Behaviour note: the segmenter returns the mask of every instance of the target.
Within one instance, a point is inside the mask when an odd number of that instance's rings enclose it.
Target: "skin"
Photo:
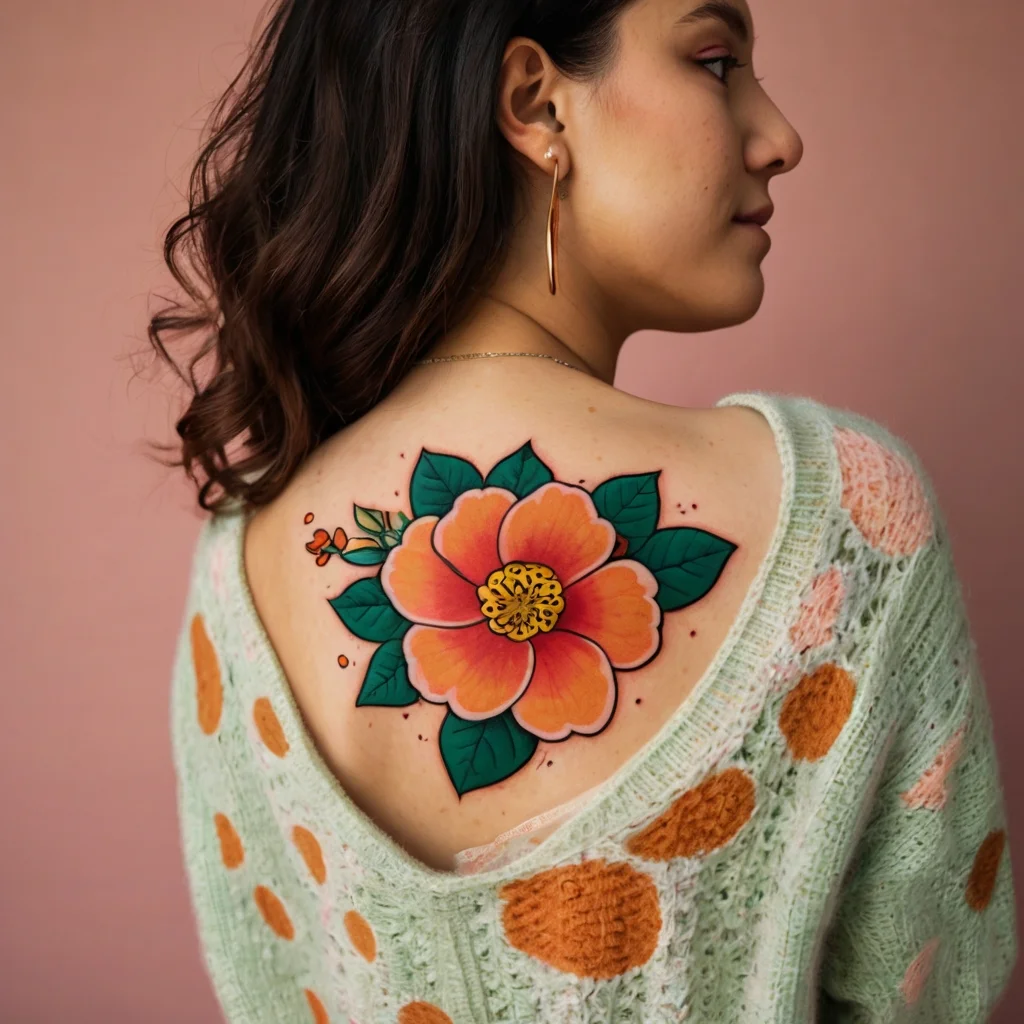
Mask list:
[[[500,72],[499,127],[530,175],[534,188],[500,277],[471,314],[427,355],[496,350],[545,352],[583,367],[611,386],[619,351],[630,334],[643,328],[686,333],[716,330],[750,320],[760,308],[765,286],[760,264],[769,249],[759,234],[731,222],[734,215],[764,206],[772,178],[795,168],[802,156],[802,141],[755,77],[751,43],[745,46],[719,21],[679,27],[675,21],[698,5],[692,0],[638,0],[618,18],[620,50],[610,72],[595,82],[577,83],[559,73],[539,43],[523,37],[512,38],[506,48]],[[557,158],[561,200],[558,245],[558,295],[549,295],[544,242],[554,163],[544,156],[550,147]],[[749,66],[728,71],[728,84],[723,84],[724,64],[701,66],[695,60],[731,55]],[[433,365],[412,371],[412,379],[437,370]],[[739,3],[751,24],[750,7]]]

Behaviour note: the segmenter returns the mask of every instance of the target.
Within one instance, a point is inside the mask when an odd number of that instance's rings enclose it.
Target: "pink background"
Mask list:
[[[143,458],[141,438],[168,439],[173,409],[166,381],[150,371],[144,334],[150,289],[171,289],[160,260],[159,235],[182,208],[179,196],[205,110],[236,67],[260,7],[250,0],[78,0],[0,3],[0,321],[3,343],[0,535],[3,539],[3,740],[0,744],[0,1019],[18,1024],[64,1020],[110,1024],[212,1022],[220,1018],[202,967],[179,854],[167,713],[169,673],[200,513],[182,480]],[[757,318],[732,330],[688,337],[650,333],[630,339],[622,359],[619,386],[662,402],[706,406],[726,392],[753,389],[803,394],[880,419],[917,448],[935,481],[950,526],[994,713],[1013,836],[1024,839],[1024,745],[1019,648],[1024,547],[1018,518],[1024,505],[1021,270],[1024,266],[1021,113],[1024,102],[1024,6],[1017,0],[899,5],[883,0],[828,5],[751,0],[758,31],[757,68],[769,92],[803,137],[806,151],[799,170],[774,182],[773,249],[765,261],[766,298]],[[995,1020],[1021,1020],[1024,989],[1019,973]],[[1024,893],[1024,852],[1016,853],[1017,889]]]

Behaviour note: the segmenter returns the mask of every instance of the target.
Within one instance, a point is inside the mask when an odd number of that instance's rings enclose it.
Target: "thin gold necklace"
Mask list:
[[[485,352],[483,353],[469,353],[459,354],[443,357],[437,357],[416,361],[413,365],[424,365],[432,363],[449,362],[465,359],[508,356],[527,356],[551,359],[557,363],[586,374],[591,375],[585,370],[572,364],[545,353],[515,352]]]

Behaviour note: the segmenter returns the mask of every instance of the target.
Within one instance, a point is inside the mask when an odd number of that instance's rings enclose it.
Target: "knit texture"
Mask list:
[[[973,1024],[984,1020],[1006,986],[1018,953],[1009,837],[986,693],[943,518],[929,477],[908,444],[875,421],[801,397],[750,392],[724,396],[716,405],[750,405],[769,419],[783,464],[783,498],[770,550],[724,643],[694,690],[657,734],[545,839],[471,873],[433,871],[409,855],[350,800],[317,752],[254,608],[242,562],[243,513],[208,519],[199,535],[173,674],[171,712],[183,855],[205,963],[225,1016],[233,1024],[471,1024],[482,1022],[753,1024],[819,1022]]]

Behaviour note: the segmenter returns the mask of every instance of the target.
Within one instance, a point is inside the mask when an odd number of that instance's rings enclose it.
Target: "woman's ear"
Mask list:
[[[533,163],[548,177],[552,172],[553,162],[544,155],[565,129],[557,114],[568,102],[568,83],[553,64],[542,46],[529,38],[519,36],[509,40],[504,53],[500,70],[497,108],[496,112],[499,128],[512,147]],[[568,147],[559,144],[555,149],[559,162],[559,180],[569,172]]]

